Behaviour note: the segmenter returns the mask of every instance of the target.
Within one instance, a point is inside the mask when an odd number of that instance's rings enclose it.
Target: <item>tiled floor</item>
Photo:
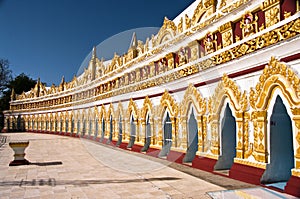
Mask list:
[[[26,151],[26,159],[33,163],[30,165],[11,167],[7,166],[13,158],[13,152],[7,144],[0,148],[0,198],[90,198],[210,198],[205,192],[212,191],[223,190],[224,188],[204,181],[200,179],[171,168],[162,163],[143,158],[121,150],[116,150],[85,140],[60,136],[43,134],[17,133],[19,134],[9,134],[10,140],[21,139],[29,139],[30,143]]]
[[[26,133],[11,133],[7,134],[1,134],[9,136],[8,142],[15,140],[29,140],[30,144],[26,150],[26,159],[30,161],[30,165],[11,167],[8,166],[13,159],[13,150],[6,144],[0,148],[0,199],[9,198],[68,198],[72,199],[91,198],[174,198],[211,198],[207,193],[216,198],[224,198],[225,194],[232,196],[232,193],[248,193],[248,189],[246,191],[226,192],[218,192],[226,189],[254,188],[249,191],[254,190],[263,191],[263,188],[245,183],[178,164],[176,164],[160,159],[151,157],[140,153],[136,153],[97,143],[84,139],[73,138],[55,135]],[[278,196],[285,198],[282,193]]]

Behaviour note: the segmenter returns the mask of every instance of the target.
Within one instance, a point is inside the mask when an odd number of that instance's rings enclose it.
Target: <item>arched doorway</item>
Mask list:
[[[220,126],[221,132],[220,143],[221,153],[215,166],[214,167],[215,170],[229,170],[233,164],[234,162],[234,158],[236,155],[236,121],[233,115],[228,103],[227,103],[221,123],[221,128]]]
[[[88,135],[91,136],[92,132],[92,119],[90,117],[89,122],[89,128]]]
[[[65,132],[68,133],[69,129],[69,118],[66,118],[65,125]]]
[[[77,123],[77,135],[79,135],[80,131],[80,120],[78,118]]]
[[[270,137],[269,141],[270,151],[270,160],[268,165],[267,163],[266,169],[260,181],[265,184],[268,183],[283,182],[287,182],[291,176],[291,169],[294,168],[294,160],[293,139],[292,126],[291,119],[288,114],[285,106],[281,98],[277,96],[273,109],[269,124],[270,126]]]
[[[50,121],[46,120],[46,125],[45,130],[48,131],[49,129],[49,122]]]
[[[194,110],[195,109],[191,108],[191,112],[187,123],[187,128],[188,134],[187,132],[188,140],[187,152],[183,160],[183,162],[192,162],[198,150],[198,126],[197,121],[194,114]]]
[[[132,148],[134,144],[136,135],[136,123],[134,119],[133,115],[131,115],[130,124],[130,138],[127,148]]]
[[[71,123],[71,136],[74,132],[74,128],[75,124],[74,118],[72,116]]]
[[[102,119],[102,123],[101,136],[100,141],[101,143],[104,139],[105,133],[105,120],[103,116]]]
[[[159,154],[158,156],[161,157],[165,157],[169,154],[172,144],[172,124],[170,116],[168,111],[167,110],[166,116],[163,123],[163,145],[162,149]]]
[[[141,152],[145,152],[149,149],[151,142],[151,129],[150,116],[151,115],[147,114],[145,125],[145,143],[142,149],[141,148]]]
[[[58,120],[56,118],[55,123],[55,129],[54,129],[56,133],[57,131],[58,127],[57,129],[58,124]]]
[[[98,130],[99,126],[98,123],[98,119],[96,116],[94,123],[95,121],[95,128],[94,139],[96,139],[98,135]]]
[[[86,120],[87,119],[83,118],[83,122],[82,133],[83,137],[84,136],[86,132]]]
[[[63,123],[63,119],[60,119],[60,127],[59,132],[62,132]]]
[[[52,132],[53,130],[53,122],[54,124],[53,120],[50,120],[50,127],[49,131]]]
[[[120,146],[120,145],[122,142],[122,138],[123,134],[122,129],[122,119],[121,114],[119,118],[119,123],[118,136],[118,140],[116,145],[119,146]]]
[[[107,144],[110,144],[112,140],[113,128],[113,119],[111,114],[110,116],[110,125],[109,138],[107,142]]]

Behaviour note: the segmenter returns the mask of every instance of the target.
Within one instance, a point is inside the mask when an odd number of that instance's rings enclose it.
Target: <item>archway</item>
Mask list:
[[[132,148],[134,144],[136,136],[136,123],[134,119],[133,114],[131,115],[130,124],[130,137],[129,144],[128,142],[127,148]]]
[[[188,129],[187,127],[188,133],[187,132],[188,140],[187,152],[183,160],[183,162],[192,162],[198,150],[198,128],[197,121],[195,117],[194,110],[195,109],[191,108],[191,113],[190,113],[187,125]]]
[[[92,120],[93,119],[89,118],[89,128],[88,135],[91,136],[92,134]]]
[[[70,133],[73,134],[74,133],[74,129],[75,123],[74,118],[72,116],[71,123],[71,129]]]
[[[47,118],[46,123],[46,125],[45,130],[48,131],[49,129],[49,120]]]
[[[82,129],[82,135],[84,136],[86,132],[86,120],[84,117],[82,120],[83,125],[82,123],[83,126]]]
[[[113,120],[112,115],[110,115],[110,119],[109,122],[110,120],[110,125],[109,138],[107,142],[107,144],[110,144],[112,140],[113,134]]]
[[[61,134],[63,125],[63,120],[64,119],[60,118],[59,127],[59,131]],[[61,116],[62,118],[62,115]]]
[[[172,124],[170,116],[168,111],[166,111],[166,115],[163,124],[163,146],[161,151],[160,152],[158,156],[161,157],[165,157],[169,154],[172,144]]]
[[[55,130],[54,128],[55,134],[57,132],[58,128],[58,119],[56,117],[55,122]]]
[[[229,170],[233,164],[234,162],[234,158],[236,155],[236,121],[233,115],[228,103],[227,104],[225,110],[223,115],[224,115],[222,119],[220,129],[221,127],[221,137],[220,135],[221,140],[220,141],[221,153],[215,166],[214,167],[215,170]]]
[[[100,142],[102,142],[104,140],[105,132],[105,120],[103,116],[102,119],[102,123],[101,127],[102,125],[101,134]]]
[[[95,128],[94,139],[96,139],[98,135],[98,130],[99,126],[98,121],[98,117],[96,117],[94,123],[95,121]]]
[[[122,142],[122,138],[123,134],[122,129],[122,118],[120,114],[119,118],[119,122],[117,123],[119,123],[118,134],[118,140],[116,145],[119,146],[120,146],[120,145]]]
[[[270,161],[268,165],[267,163],[266,169],[263,175],[262,174],[261,182],[265,184],[268,183],[282,182],[286,182],[290,179],[291,175],[291,169],[294,168],[294,158],[293,141],[292,124],[291,119],[288,114],[285,106],[280,96],[277,96],[273,109],[269,124],[270,126],[270,138],[269,142],[270,150]]]
[[[80,119],[78,119],[77,122],[77,135],[79,135],[80,131]]]
[[[141,148],[141,152],[145,152],[149,149],[151,142],[151,129],[150,116],[151,115],[147,114],[145,125],[145,143],[142,149]]]
[[[70,118],[66,117],[65,124],[65,133],[68,133],[69,131],[69,119]]]

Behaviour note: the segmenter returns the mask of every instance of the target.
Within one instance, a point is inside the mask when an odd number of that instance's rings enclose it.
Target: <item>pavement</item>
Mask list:
[[[13,159],[13,151],[7,143],[0,148],[0,199],[11,198],[68,198],[73,199],[92,198],[201,198],[205,199],[214,198],[226,198],[227,193],[231,194],[228,198],[232,198],[234,194],[240,198],[259,198],[247,194],[261,191],[265,193],[264,188],[245,183],[221,176],[206,172],[183,165],[169,162],[165,160],[156,158],[142,154],[129,151],[83,139],[55,135],[27,133],[9,133],[0,135],[8,136],[7,142],[18,140],[29,140],[29,145],[26,150],[26,158],[30,163],[29,165],[15,166],[8,166]],[[286,194],[276,193],[279,198],[293,198]],[[236,190],[230,192],[227,190]]]

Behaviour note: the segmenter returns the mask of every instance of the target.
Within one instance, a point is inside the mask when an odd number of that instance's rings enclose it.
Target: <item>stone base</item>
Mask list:
[[[285,192],[289,194],[300,198],[300,179],[299,177],[291,176],[291,177],[287,183],[287,185],[285,187]]]
[[[9,131],[7,129],[3,128],[1,132],[3,133],[7,133]]]
[[[217,160],[205,157],[199,156],[196,155],[192,162],[192,167],[195,168],[210,172],[213,172],[214,170],[214,165],[216,164]]]
[[[124,149],[126,149],[128,144],[129,143],[126,143],[122,142],[121,144],[120,142],[119,148]]]
[[[171,162],[175,162],[181,164],[183,163],[183,159],[185,155],[185,153],[174,151],[171,150],[167,156],[167,160]]]
[[[160,151],[159,149],[153,148],[149,148],[146,153],[146,155],[148,155],[154,157],[158,157],[158,155]]]
[[[27,160],[26,159],[22,160],[15,160],[11,162],[10,162],[9,166],[19,166],[24,165],[28,165],[31,163]]]
[[[132,151],[137,152],[141,152],[141,149],[144,147],[136,144],[134,144],[131,150]]]
[[[259,185],[261,184],[260,180],[265,170],[263,169],[245,165],[237,163],[234,163],[231,168],[229,172],[229,177],[234,179],[249,183]]]

